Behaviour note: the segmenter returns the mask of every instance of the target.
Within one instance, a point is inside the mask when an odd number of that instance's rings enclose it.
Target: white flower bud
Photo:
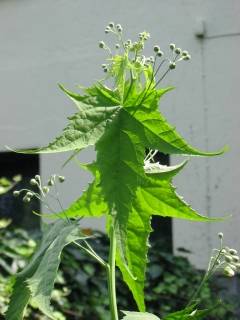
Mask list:
[[[156,47],[155,45],[153,49],[154,51],[154,52],[158,53],[160,50],[160,48],[157,44]]]
[[[63,183],[65,181],[65,177],[63,176],[58,176],[58,179],[60,183]]]
[[[37,179],[32,178],[30,181],[30,184],[33,185],[33,186],[38,184],[36,180]]]
[[[33,193],[29,191],[29,192],[26,193],[26,196],[30,198],[33,197]]]
[[[111,28],[115,27],[114,26],[114,22],[110,22],[108,26]]]
[[[46,195],[49,191],[49,187],[45,186],[43,187],[43,191]]]
[[[154,62],[154,58],[155,57],[151,56],[150,55],[149,60],[152,64]]]
[[[99,42],[99,47],[102,48],[106,47],[105,46],[105,43],[102,41]]]
[[[176,63],[172,62],[169,64],[169,69],[173,70],[174,69],[176,68]]]
[[[181,48],[177,48],[173,51],[177,54],[181,54],[182,51]]]
[[[229,252],[231,255],[237,255],[237,250],[233,249],[230,249]]]
[[[233,269],[229,266],[226,266],[224,269],[224,274],[229,277],[233,277],[235,274],[234,270],[231,270]]]
[[[14,191],[13,194],[14,197],[18,197],[20,195],[20,191]]]
[[[233,260],[232,256],[228,255],[225,256],[225,261],[229,263],[231,263]]]
[[[119,23],[118,25],[117,23],[116,28],[118,32],[122,32],[122,27]]]
[[[161,51],[160,50],[157,54],[158,57],[162,57],[164,53]]]
[[[35,175],[35,180],[39,182],[41,180],[40,175]]]
[[[31,200],[31,198],[26,195],[26,196],[23,197],[23,202],[25,203],[29,203]]]
[[[218,238],[221,239],[223,239],[223,233],[221,232],[218,233]]]
[[[182,56],[186,56],[189,55],[188,51],[184,50],[183,52],[182,50]]]
[[[120,48],[120,44],[116,43],[118,44],[115,44],[115,48],[118,49]]]
[[[190,60],[191,58],[191,56],[189,54],[185,56],[184,55],[183,60]]]
[[[169,46],[171,50],[174,50],[176,46],[174,43],[171,43]]]
[[[234,262],[236,263],[239,262],[240,259],[239,256],[235,255],[232,257]]]

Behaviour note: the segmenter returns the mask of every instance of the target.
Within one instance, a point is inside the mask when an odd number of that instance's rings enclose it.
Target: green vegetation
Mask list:
[[[72,92],[60,86],[64,93],[73,101],[77,108],[77,112],[69,118],[69,123],[60,135],[47,146],[32,150],[18,150],[27,153],[51,153],[73,151],[70,161],[84,148],[94,145],[96,152],[96,161],[90,164],[82,164],[83,168],[90,171],[93,176],[93,181],[77,200],[66,211],[60,206],[59,212],[53,212],[47,202],[47,195],[52,196],[52,187],[64,181],[63,177],[52,175],[45,186],[38,174],[30,183],[39,189],[36,193],[31,190],[21,190],[14,194],[19,197],[23,194],[23,201],[28,202],[35,197],[41,200],[51,211],[50,217],[54,219],[54,223],[45,228],[41,242],[30,262],[23,271],[15,276],[13,292],[6,315],[6,320],[18,320],[23,319],[26,308],[30,302],[51,319],[57,319],[50,305],[50,296],[59,265],[61,252],[66,245],[72,243],[97,261],[106,273],[107,277],[110,315],[111,320],[119,320],[119,313],[116,291],[116,264],[120,270],[124,281],[133,295],[138,311],[134,312],[125,311],[124,320],[144,319],[163,319],[167,320],[182,319],[203,319],[213,311],[214,307],[202,310],[199,301],[199,296],[205,284],[216,271],[222,271],[232,277],[239,268],[237,252],[231,252],[224,246],[220,235],[220,248],[214,252],[199,288],[182,309],[176,313],[172,310],[164,317],[158,310],[155,315],[146,313],[144,289],[146,281],[147,259],[149,248],[149,238],[151,231],[151,217],[155,215],[210,223],[221,219],[204,217],[189,206],[176,192],[172,184],[173,179],[187,164],[186,160],[175,166],[164,166],[154,160],[155,154],[159,151],[170,155],[175,154],[185,156],[214,156],[224,154],[225,148],[215,152],[205,152],[192,147],[167,121],[159,111],[159,103],[163,96],[173,88],[160,88],[162,81],[168,73],[173,71],[179,62],[191,59],[188,52],[170,44],[170,58],[166,57],[157,45],[153,48],[153,56],[147,57],[143,55],[144,46],[150,35],[146,32],[139,33],[138,41],[124,40],[122,26],[111,22],[105,29],[106,34],[113,34],[117,39],[114,53],[102,40],[98,45],[108,53],[107,63],[101,66],[107,77],[88,88],[84,88],[82,94]],[[99,217],[106,216],[106,228],[109,239],[109,250],[107,258],[102,258],[90,243],[89,236],[82,233],[78,222],[84,217]]]

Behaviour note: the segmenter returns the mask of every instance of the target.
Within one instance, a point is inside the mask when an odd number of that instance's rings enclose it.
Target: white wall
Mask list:
[[[98,41],[105,38],[103,31],[105,25],[110,21],[120,22],[128,31],[127,39],[146,29],[151,33],[153,39],[148,48],[150,53],[151,46],[157,43],[165,50],[171,41],[190,51],[193,58],[190,64],[183,64],[165,80],[164,85],[175,85],[177,89],[162,101],[161,110],[186,138],[197,147],[205,149],[214,150],[228,143],[230,150],[224,157],[210,159],[194,158],[175,182],[181,195],[203,214],[214,215],[233,214],[233,218],[223,223],[209,224],[192,223],[174,220],[174,247],[183,246],[195,252],[191,257],[192,261],[199,266],[205,266],[210,248],[214,245],[217,231],[223,231],[230,245],[240,247],[238,231],[240,225],[239,204],[239,182],[240,178],[239,157],[239,130],[240,120],[238,87],[240,82],[239,61],[240,4],[238,0],[199,1],[195,0],[143,0],[102,1],[58,0],[0,0],[0,150],[6,145],[18,148],[41,146],[46,144],[59,133],[66,123],[65,118],[75,112],[74,107],[55,85],[60,82],[73,89],[76,84],[88,85],[102,76],[100,65],[104,59],[104,53],[97,48]],[[62,189],[63,204],[66,206],[77,197],[90,178],[88,174],[77,169],[73,162],[62,171],[61,166],[68,154],[41,155],[41,171],[44,176],[57,172],[66,175],[67,180]],[[200,40],[195,36],[196,24],[200,17],[206,21],[206,38]],[[83,151],[82,161],[93,159],[94,151]],[[98,220],[95,225],[103,228],[103,222]]]

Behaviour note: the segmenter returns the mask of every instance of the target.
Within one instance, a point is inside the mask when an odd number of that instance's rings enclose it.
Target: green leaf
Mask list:
[[[164,153],[169,154],[195,155],[204,156],[214,156],[222,154],[226,151],[226,147],[216,152],[205,152],[192,147],[177,133],[174,127],[170,126],[164,117],[157,111],[147,110],[149,109],[137,108],[132,113],[132,117],[137,121],[139,129],[139,133],[142,139],[148,147],[152,149],[156,149]]]
[[[92,172],[95,178],[93,182],[89,184],[88,188],[84,191],[82,195],[69,206],[64,212],[60,212],[56,214],[42,214],[43,217],[56,219],[57,218],[64,218],[68,217],[68,218],[91,217],[99,217],[103,215],[107,215],[109,211],[108,205],[104,198],[100,184],[100,173],[96,169],[94,165],[82,165],[80,166]]]
[[[102,138],[96,143],[97,159],[94,165],[96,177],[94,181],[78,200],[65,211],[69,217],[94,216],[116,212],[116,230],[118,251],[117,256],[117,263],[123,275],[124,280],[132,292],[140,311],[144,311],[144,286],[148,247],[148,238],[151,231],[150,221],[152,215],[159,215],[165,217],[172,217],[197,221],[214,221],[205,216],[200,215],[177,195],[171,181],[174,176],[185,166],[186,162],[176,166],[168,167],[146,162],[144,164],[145,148],[149,146],[149,140],[142,137],[143,124],[138,121],[125,109],[121,109],[110,123]],[[163,141],[162,135],[154,135],[154,141],[162,145]]]
[[[23,319],[26,307],[30,300],[45,314],[50,318],[54,319],[52,311],[50,307],[50,298],[60,261],[60,255],[64,247],[69,243],[78,239],[85,238],[80,231],[78,223],[69,223],[65,220],[59,220],[48,228],[43,236],[40,247],[36,252],[27,267],[21,272],[15,276],[15,283],[13,288],[13,292],[6,315],[6,320],[19,320]]]
[[[126,70],[133,71],[133,66],[124,53],[122,57],[116,56],[113,61],[110,73],[114,74],[116,81],[116,89],[112,90],[99,83],[89,89],[85,89],[86,95],[82,96],[71,92],[62,87],[61,88],[75,103],[79,111],[70,119],[70,123],[61,136],[44,148],[34,150],[34,152],[59,152],[72,150],[77,151],[95,143],[97,157],[94,167],[95,179],[81,197],[63,213],[59,213],[61,217],[99,216],[105,213],[108,217],[114,215],[117,240],[117,263],[127,284],[132,292],[140,311],[145,311],[144,300],[144,284],[147,259],[148,239],[151,228],[150,223],[152,215],[157,215],[197,221],[214,221],[205,216],[200,215],[178,196],[172,184],[172,178],[184,167],[185,163],[171,168],[164,167],[144,161],[146,148],[160,151],[164,153],[173,154],[211,156],[221,154],[224,150],[212,153],[198,150],[188,144],[165,119],[157,109],[160,97],[171,89],[155,89],[151,82],[151,69],[145,70],[143,65],[135,74],[145,72],[147,86],[143,88],[139,81],[132,78],[126,82]],[[120,99],[123,106],[118,106]]]
[[[95,103],[99,102],[94,100],[90,97],[82,96],[73,93],[67,90],[61,86],[61,88],[74,102],[78,106],[79,112],[68,118],[69,122],[68,126],[64,129],[62,134],[58,137],[46,147],[36,149],[28,150],[17,150],[17,152],[26,153],[52,153],[69,151],[82,149],[95,144],[101,137],[105,131],[107,123],[113,119],[121,107],[117,106],[112,106],[97,104]],[[99,101],[103,103],[107,101]]]
[[[126,311],[122,311],[125,315],[123,319],[121,320],[160,320],[160,318],[152,314],[144,312],[145,313],[139,312],[134,312]]]
[[[207,316],[212,313],[213,310],[217,308],[217,305],[218,307],[220,303],[217,303],[212,307],[208,309],[202,310],[198,310],[196,307],[196,305],[193,305],[184,309],[180,311],[174,312],[166,316],[163,320],[199,320],[206,319],[206,315]]]

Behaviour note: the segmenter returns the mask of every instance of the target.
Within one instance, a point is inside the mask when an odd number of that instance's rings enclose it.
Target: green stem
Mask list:
[[[116,250],[116,238],[114,224],[113,222],[110,228],[110,248],[108,265],[107,269],[108,271],[108,277],[109,297],[111,316],[111,320],[118,320],[117,300],[116,297],[116,291],[115,270]]]
[[[206,272],[203,277],[201,282],[198,288],[192,296],[189,301],[186,307],[186,308],[190,306],[198,296],[206,282],[210,279],[214,272],[215,268],[217,264],[218,259],[221,257],[222,253],[222,240],[221,242],[221,246],[218,254],[214,259],[213,264],[212,262],[212,258],[211,258]]]

